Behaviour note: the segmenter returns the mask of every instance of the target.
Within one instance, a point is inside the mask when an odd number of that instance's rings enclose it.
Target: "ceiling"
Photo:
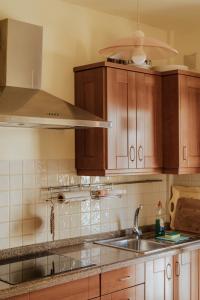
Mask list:
[[[141,22],[164,29],[171,30],[187,30],[193,29],[197,26],[199,27],[200,23],[199,19],[200,11],[200,0],[140,0],[141,12]],[[124,17],[130,19],[136,20],[136,14],[137,0],[64,0],[71,3],[91,8],[97,10],[102,11],[107,13]]]

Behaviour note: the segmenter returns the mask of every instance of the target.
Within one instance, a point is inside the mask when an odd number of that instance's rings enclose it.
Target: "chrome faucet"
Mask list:
[[[142,235],[142,231],[143,230],[139,229],[139,224],[138,220],[140,211],[143,207],[142,205],[138,205],[140,206],[136,209],[134,217],[134,222],[133,231],[136,235],[136,238],[139,239]]]

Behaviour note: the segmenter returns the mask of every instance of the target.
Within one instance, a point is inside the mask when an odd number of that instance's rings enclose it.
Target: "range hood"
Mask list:
[[[41,90],[42,50],[42,27],[10,19],[0,20],[0,126],[13,127],[26,127],[53,128],[57,129],[78,128],[107,128],[111,127],[111,122],[107,122],[91,113],[86,111],[48,93]]]

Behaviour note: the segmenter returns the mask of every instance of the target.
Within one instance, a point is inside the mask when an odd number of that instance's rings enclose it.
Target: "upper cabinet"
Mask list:
[[[95,175],[100,176],[112,174],[128,174],[141,173],[141,174],[162,172],[162,122],[161,77],[158,73],[132,67],[117,65],[110,63],[99,63],[97,64],[75,68],[75,97],[76,105],[89,111],[107,120],[112,121],[112,129],[86,129],[76,130],[76,167],[79,175]]]
[[[200,173],[200,94],[200,74],[189,72],[175,71],[163,74],[163,136],[164,168],[164,172],[178,174],[176,173],[185,174]]]

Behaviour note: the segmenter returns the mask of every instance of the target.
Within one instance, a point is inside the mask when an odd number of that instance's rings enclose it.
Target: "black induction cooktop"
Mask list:
[[[94,266],[90,261],[86,260],[79,260],[69,256],[59,255],[47,252],[42,253],[25,257],[21,257],[10,260],[7,260],[3,262],[0,262],[0,281],[13,285],[42,278],[71,271],[89,267]]]

